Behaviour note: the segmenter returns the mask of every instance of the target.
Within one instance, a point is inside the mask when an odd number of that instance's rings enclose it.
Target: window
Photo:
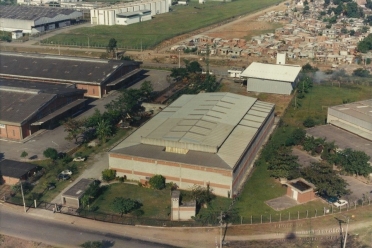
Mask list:
[[[95,94],[95,89],[93,89],[93,94]]]
[[[15,136],[15,131],[13,129],[12,134],[13,132],[13,136]]]

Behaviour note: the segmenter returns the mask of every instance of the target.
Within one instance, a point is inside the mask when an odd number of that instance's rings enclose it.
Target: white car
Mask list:
[[[84,157],[76,157],[72,160],[76,162],[81,162],[85,161],[86,158]]]
[[[71,177],[72,173],[70,170],[65,170],[63,171],[59,174],[66,175],[70,175]]]
[[[333,206],[340,207],[344,206],[348,204],[348,201],[340,199],[340,200],[337,201],[333,203],[335,205]]]

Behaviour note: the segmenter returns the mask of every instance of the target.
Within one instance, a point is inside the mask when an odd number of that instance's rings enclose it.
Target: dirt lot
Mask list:
[[[249,37],[260,34],[266,32],[268,32],[282,25],[278,23],[274,23],[259,21],[257,21],[258,17],[265,14],[266,12],[275,11],[284,11],[288,7],[283,4],[285,3],[280,3],[282,4],[276,5],[271,7],[251,14],[241,18],[228,24],[222,26],[208,31],[202,34],[212,37],[216,37],[225,39],[240,38],[244,38]]]
[[[42,243],[24,240],[17,238],[9,236],[4,235],[0,235],[0,247],[5,248],[53,248],[54,246],[47,245]]]

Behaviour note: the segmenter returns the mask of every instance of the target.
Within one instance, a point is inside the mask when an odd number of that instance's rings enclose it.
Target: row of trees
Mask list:
[[[311,137],[307,137],[305,131],[301,129],[294,129],[287,138],[284,145],[272,142],[264,148],[262,155],[263,160],[258,161],[256,165],[266,162],[271,176],[277,178],[282,178],[293,179],[298,177],[302,177],[316,185],[319,194],[326,196],[334,196],[338,197],[350,193],[346,188],[347,184],[333,169],[333,165],[337,166],[341,172],[358,175],[367,176],[372,173],[372,169],[368,162],[370,158],[363,152],[359,151],[355,151],[349,148],[342,151],[338,151],[337,146],[332,142],[327,142],[323,139]],[[305,167],[301,167],[298,162],[298,157],[293,155],[291,146],[296,145],[302,146],[304,150],[309,152],[313,155],[318,155],[324,160],[318,163],[313,163],[309,166]]]
[[[102,113],[96,109],[93,115],[85,119],[74,119],[70,118],[61,123],[63,125],[67,134],[66,140],[75,141],[76,144],[81,139],[82,143],[87,142],[97,137],[104,143],[106,142],[107,138],[114,134],[116,125],[120,120],[124,120],[129,115],[136,115],[141,110],[141,102],[152,99],[153,88],[150,81],[146,81],[141,85],[140,89],[122,89],[118,98],[105,106],[106,111]]]

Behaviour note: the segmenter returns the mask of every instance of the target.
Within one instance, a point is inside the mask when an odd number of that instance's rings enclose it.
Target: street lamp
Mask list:
[[[178,59],[179,59],[178,63],[179,62],[178,64],[180,69],[180,53],[181,49],[178,49],[179,53]]]
[[[343,215],[343,217],[347,219],[347,223],[346,221],[347,224],[345,234],[343,246],[343,248],[346,248],[346,244],[347,238],[348,229],[349,221],[350,217],[347,217]]]

